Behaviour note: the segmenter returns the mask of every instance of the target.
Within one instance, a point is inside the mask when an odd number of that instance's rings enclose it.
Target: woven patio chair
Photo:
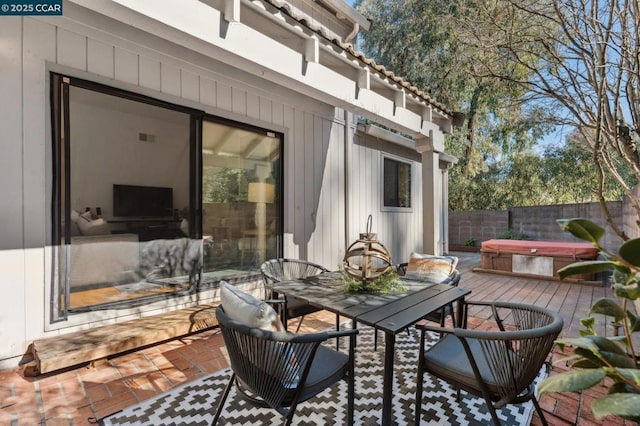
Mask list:
[[[452,324],[455,324],[455,312],[452,304],[449,304],[441,309],[427,314],[423,319],[439,323],[442,328],[445,324],[446,317],[450,316],[452,320]],[[457,287],[459,284],[461,276],[460,272],[456,269],[442,284],[450,285]],[[399,276],[405,276],[408,264],[409,263],[402,263],[396,266],[396,269]]]
[[[316,275],[330,271],[319,265],[306,261],[294,259],[277,258],[265,261],[261,266],[261,270],[265,284],[265,288],[269,289],[270,285],[279,282],[298,279]],[[286,308],[282,310],[281,316],[282,321],[286,329],[289,319],[296,318],[300,318],[296,330],[298,334],[303,320],[306,315],[321,310],[300,299],[289,297],[287,299]],[[336,329],[339,330],[339,316],[336,314]],[[271,295],[267,294],[267,298],[271,298]]]
[[[233,320],[226,315],[223,308],[219,306],[215,311],[229,356],[232,374],[220,400],[212,425],[217,424],[231,388],[235,384],[239,396],[256,406],[273,408],[285,417],[284,425],[291,424],[297,405],[313,397],[342,379],[346,379],[348,384],[347,401],[347,424],[353,425],[354,403],[354,344],[349,344],[349,355],[332,349],[322,343],[330,339],[356,335],[358,330],[354,329],[306,334],[294,334],[286,332],[267,331],[259,328],[252,328]]]
[[[416,425],[420,424],[423,386],[423,373],[428,373],[447,382],[459,391],[464,390],[476,396],[483,397],[488,407],[494,424],[501,425],[495,410],[509,404],[521,403],[531,400],[543,423],[547,424],[542,411],[535,396],[532,383],[538,374],[563,326],[563,321],[558,313],[536,306],[504,302],[483,303],[479,302],[466,302],[464,306],[462,319],[465,324],[469,306],[486,306],[490,308],[497,330],[487,331],[462,328],[448,329],[426,325],[416,326],[421,330],[420,351],[418,365],[415,418]],[[425,336],[428,331],[441,332],[447,334],[429,349],[424,350]]]

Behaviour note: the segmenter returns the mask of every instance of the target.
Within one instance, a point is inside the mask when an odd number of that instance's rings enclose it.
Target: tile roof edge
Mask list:
[[[377,63],[372,59],[367,57],[363,52],[357,51],[351,43],[345,43],[334,33],[321,25],[313,23],[308,15],[301,12],[298,14],[290,4],[284,0],[261,0],[284,12],[293,19],[299,22],[329,41],[365,65],[404,88],[434,107],[453,117],[454,112],[445,105],[435,100],[426,92],[413,85],[402,77],[398,76],[391,70],[387,70],[385,66]]]

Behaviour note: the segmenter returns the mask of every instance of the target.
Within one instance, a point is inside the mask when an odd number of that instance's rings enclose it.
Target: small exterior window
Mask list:
[[[411,174],[411,164],[406,162],[396,160],[388,157],[383,157],[383,208],[400,209],[411,209]]]

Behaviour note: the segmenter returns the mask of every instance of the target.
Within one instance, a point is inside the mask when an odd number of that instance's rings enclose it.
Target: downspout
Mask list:
[[[352,30],[345,38],[344,42],[346,43],[350,43],[352,39],[353,39],[356,37],[360,30],[360,26],[358,23],[354,23],[353,29]]]

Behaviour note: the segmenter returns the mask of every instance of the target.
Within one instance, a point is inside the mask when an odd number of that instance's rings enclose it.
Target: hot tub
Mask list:
[[[481,269],[489,271],[497,271],[505,273],[522,274],[551,278],[558,278],[558,270],[568,265],[580,261],[597,259],[599,251],[589,243],[515,240],[492,239],[481,243]],[[596,279],[595,274],[579,274],[571,277],[572,279],[592,281]]]

